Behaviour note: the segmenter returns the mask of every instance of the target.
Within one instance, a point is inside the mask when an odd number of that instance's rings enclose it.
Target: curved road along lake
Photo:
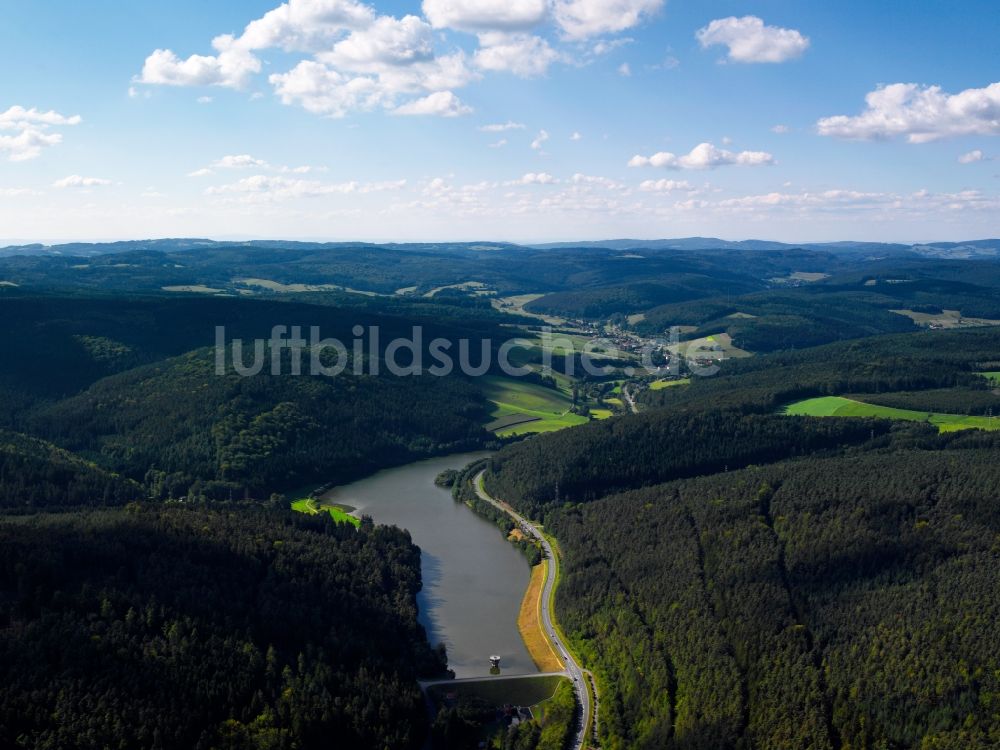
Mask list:
[[[376,522],[406,528],[421,551],[423,589],[418,596],[420,618],[431,644],[446,643],[449,665],[458,678],[489,675],[489,656],[496,653],[502,657],[501,666],[503,675],[537,673],[516,626],[519,608],[530,578],[530,570],[522,554],[504,539],[497,527],[474,514],[468,507],[453,500],[450,491],[435,486],[434,478],[445,469],[459,469],[487,453],[466,453],[431,459],[387,470],[324,494],[323,500],[355,507],[355,515],[369,514]]]

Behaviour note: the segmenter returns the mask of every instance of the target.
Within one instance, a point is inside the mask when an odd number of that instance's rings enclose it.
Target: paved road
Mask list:
[[[557,633],[551,616],[554,592],[558,569],[558,560],[552,548],[540,530],[520,515],[509,506],[494,499],[484,490],[483,481],[485,471],[479,473],[473,481],[478,496],[511,516],[521,528],[523,532],[530,535],[540,543],[545,555],[550,562],[542,594],[541,621],[566,668],[566,673],[572,680],[578,703],[582,706],[581,722],[573,743],[573,750],[583,750],[587,745],[586,728],[590,722],[593,709],[588,681],[582,668],[571,655]]]

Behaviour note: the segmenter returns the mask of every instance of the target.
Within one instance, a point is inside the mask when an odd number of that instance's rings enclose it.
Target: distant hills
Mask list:
[[[605,249],[619,251],[652,251],[673,250],[690,251],[727,249],[750,251],[778,251],[794,249],[804,249],[843,254],[856,254],[884,257],[913,254],[926,257],[962,259],[1000,257],[1000,239],[990,239],[912,244],[853,241],[796,244],[754,239],[734,241],[705,237],[690,237],[658,240],[624,239],[533,244],[524,247],[534,249]],[[29,256],[59,256],[86,257],[140,251],[177,252],[202,248],[253,247],[264,249],[297,249],[301,250],[340,249],[353,247],[376,248],[392,248],[396,250],[444,254],[517,249],[518,245],[500,242],[382,243],[352,242],[305,242],[280,240],[218,241],[202,238],[165,238],[101,243],[29,244],[0,247],[0,257]]]
[[[620,239],[580,242],[548,243],[531,246],[538,249],[601,248],[620,250],[685,250],[689,251],[723,249],[762,251],[786,250],[797,248],[837,253],[851,253],[886,256],[913,253],[923,256],[949,258],[995,257],[1000,255],[1000,239],[987,239],[956,242],[939,242],[919,244],[886,243],[851,241],[794,244],[762,240],[729,241],[716,238],[691,237],[685,238],[652,240]]]

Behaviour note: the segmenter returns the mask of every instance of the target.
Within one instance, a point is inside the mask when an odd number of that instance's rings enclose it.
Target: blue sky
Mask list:
[[[795,241],[858,239],[914,241],[999,236],[1000,225],[1000,18],[995,2],[694,2],[690,0],[431,0],[369,4],[356,0],[130,3],[53,1],[6,7],[0,33],[0,62],[7,73],[0,89],[0,240],[112,239],[157,236],[264,237],[387,240],[501,239],[519,241],[701,235]]]

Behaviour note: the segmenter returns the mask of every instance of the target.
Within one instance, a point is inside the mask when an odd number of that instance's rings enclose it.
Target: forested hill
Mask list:
[[[532,518],[543,518],[548,510],[561,504],[587,502],[617,490],[630,489],[677,478],[725,471],[756,463],[768,463],[790,457],[866,443],[889,433],[891,423],[856,420],[819,420],[778,416],[741,415],[733,412],[715,412],[697,415],[675,414],[663,410],[598,422],[506,447],[493,458],[486,483],[494,494],[510,501]]]
[[[601,684],[601,733],[603,747],[725,750],[729,748],[933,748],[961,750],[994,748],[1000,742],[998,608],[1000,600],[1000,472],[996,459],[1000,445],[995,438],[970,435],[942,450],[904,448],[849,457],[815,458],[668,483],[550,512],[547,529],[558,538],[566,558],[556,611]]]
[[[330,520],[235,506],[219,509],[130,507],[125,510],[0,519],[0,746],[36,749],[134,747],[192,750],[251,748],[278,750],[335,745],[340,748],[402,750],[419,747],[428,726],[416,678],[442,671],[441,657],[430,650],[417,619],[415,596],[420,586],[419,552],[404,531],[363,524],[360,530]]]

